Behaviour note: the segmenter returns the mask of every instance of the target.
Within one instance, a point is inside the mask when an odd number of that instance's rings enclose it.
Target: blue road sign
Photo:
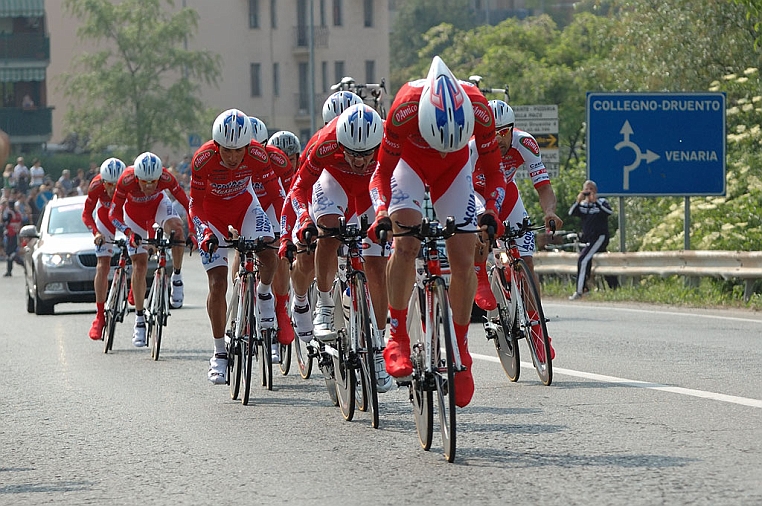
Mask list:
[[[188,142],[190,147],[195,149],[199,148],[202,144],[202,140],[199,134],[195,133],[191,133],[188,137]]]
[[[725,195],[726,164],[725,95],[721,93],[587,93],[587,130],[588,176],[598,184],[598,193],[615,196],[672,196]]]

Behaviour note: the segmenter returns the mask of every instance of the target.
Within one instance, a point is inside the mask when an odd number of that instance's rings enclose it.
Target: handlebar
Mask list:
[[[463,227],[471,224],[467,222],[456,224],[453,217],[447,217],[444,225],[437,221],[424,218],[419,225],[407,226],[397,222],[396,223],[399,228],[406,230],[406,232],[392,234],[395,237],[412,236],[422,241],[434,239],[447,239],[456,234],[463,233],[475,233],[479,230],[464,230]]]
[[[338,238],[341,242],[345,243],[362,240],[367,236],[367,231],[369,227],[368,219],[366,215],[362,215],[360,224],[354,223],[346,223],[346,219],[343,215],[339,219],[339,227],[326,227],[322,225],[317,225],[324,233],[318,235],[317,239],[333,237]]]

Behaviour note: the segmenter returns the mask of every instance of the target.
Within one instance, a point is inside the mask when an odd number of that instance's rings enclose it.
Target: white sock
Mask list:
[[[299,295],[294,293],[294,301],[296,306],[298,306],[303,307],[308,305],[307,294]]]
[[[262,295],[267,294],[271,294],[271,284],[265,284],[261,282],[257,284],[257,293]]]
[[[225,339],[223,338],[214,338],[213,340],[214,342],[215,354],[222,354],[226,353],[226,346]]]
[[[318,296],[320,301],[323,306],[328,306],[333,307],[335,304],[330,290],[325,292],[318,290]]]

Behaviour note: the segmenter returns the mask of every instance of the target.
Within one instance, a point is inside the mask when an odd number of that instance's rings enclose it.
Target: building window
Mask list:
[[[280,82],[279,65],[278,61],[273,64],[273,92],[274,96],[280,96]]]
[[[320,0],[319,4],[319,8],[320,26],[322,27],[326,27],[327,25],[326,14],[326,6],[325,4],[326,0]]]
[[[333,0],[333,26],[342,26],[343,22],[342,21],[343,16],[342,15],[342,0]]]
[[[270,12],[271,28],[276,30],[277,26],[277,13],[276,0],[270,0]]]
[[[373,5],[374,4],[373,0],[364,0],[364,27],[373,27]]]
[[[259,28],[259,0],[249,0],[249,24],[250,28]]]
[[[309,71],[308,63],[304,62],[298,63],[299,79],[298,83],[299,89],[299,102],[298,106],[300,113],[305,114],[309,111],[309,77],[308,69]]]
[[[343,61],[335,61],[334,65],[335,77],[335,83],[339,83],[345,75],[345,62]]]
[[[321,70],[322,92],[326,94],[329,90],[328,61],[321,61]]]
[[[261,96],[261,67],[260,63],[251,63],[250,68],[251,94],[252,97],[257,97]]]
[[[365,75],[366,83],[375,83],[375,60],[365,60]]]

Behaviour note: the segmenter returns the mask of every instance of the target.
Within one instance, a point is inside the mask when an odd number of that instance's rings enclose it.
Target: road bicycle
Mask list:
[[[229,384],[231,399],[236,400],[240,393],[242,405],[248,405],[250,400],[254,359],[258,362],[262,386],[272,391],[272,345],[281,346],[281,359],[287,354],[291,354],[291,345],[283,346],[277,340],[276,329],[271,328],[265,329],[260,328],[256,308],[260,265],[257,254],[267,249],[277,249],[276,239],[266,240],[262,238],[248,239],[238,236],[237,230],[231,229],[231,236],[221,248],[233,248],[240,254],[239,269],[234,283],[234,287],[229,301],[225,336],[228,359],[227,383]]]
[[[578,232],[560,231],[555,231],[552,236],[552,241],[545,245],[544,249],[548,251],[563,252],[573,252],[578,253],[589,244],[587,243],[581,242]]]
[[[331,91],[350,91],[356,94],[366,103],[374,108],[378,112],[382,119],[386,119],[387,111],[383,101],[387,91],[385,85],[385,78],[382,78],[380,83],[367,83],[363,84],[355,82],[354,78],[345,75],[340,82],[331,86]]]
[[[377,342],[378,331],[363,265],[362,242],[367,235],[368,221],[366,216],[362,217],[360,224],[354,223],[347,224],[344,216],[339,218],[339,226],[335,228],[319,226],[323,233],[317,239],[335,238],[340,241],[339,256],[339,268],[332,288],[334,296],[336,310],[342,306],[342,317],[335,311],[336,338],[328,340],[313,339],[309,344],[315,354],[319,354],[319,363],[324,374],[331,399],[337,401],[344,419],[351,422],[355,413],[355,408],[370,414],[372,428],[379,428],[378,396],[374,358],[381,350],[382,343]]]
[[[478,75],[472,75],[467,79],[478,88],[480,92],[484,94],[493,93],[502,93],[504,96],[504,100],[506,103],[510,103],[510,96],[509,87],[507,84],[502,88],[494,88],[483,86],[482,83],[483,77]]]
[[[464,224],[456,225],[452,217],[448,217],[444,224],[424,218],[420,225],[410,227],[396,224],[406,231],[393,236],[413,236],[421,241],[422,247],[416,262],[416,282],[409,300],[407,326],[410,338],[413,373],[409,380],[397,380],[401,386],[408,386],[419,440],[423,450],[429,450],[432,444],[434,424],[433,410],[436,402],[445,458],[450,462],[454,461],[456,450],[456,420],[454,382],[455,373],[466,370],[462,364],[453,324],[447,285],[442,275],[442,263],[438,242],[446,239],[457,233],[475,233],[461,228]]]
[[[104,308],[105,322],[102,337],[101,337],[104,342],[104,354],[112,350],[116,324],[123,322],[127,312],[128,302],[128,281],[129,277],[128,266],[129,257],[127,243],[126,239],[118,239],[109,242],[119,248],[120,252],[117,266],[112,279]]]
[[[167,239],[164,235],[164,230],[160,225],[154,224],[154,238],[146,239],[141,242],[153,248],[157,257],[157,266],[144,309],[147,343],[151,345],[152,355],[153,360],[158,361],[162,342],[163,331],[167,324],[170,314],[170,275],[167,269],[167,250],[178,245],[185,245],[185,242],[174,240],[174,229]]]
[[[494,264],[489,268],[490,283],[497,302],[497,308],[487,312],[487,318],[484,324],[487,339],[492,340],[495,346],[499,360],[508,378],[513,382],[518,381],[520,373],[520,357],[518,341],[522,339],[526,340],[534,366],[543,385],[551,385],[553,374],[549,340],[544,312],[542,307],[539,290],[534,277],[526,262],[522,259],[516,240],[528,233],[544,230],[544,226],[533,226],[526,216],[520,226],[513,229],[507,221],[505,225],[506,231],[499,239],[503,246],[497,248],[493,243]]]

